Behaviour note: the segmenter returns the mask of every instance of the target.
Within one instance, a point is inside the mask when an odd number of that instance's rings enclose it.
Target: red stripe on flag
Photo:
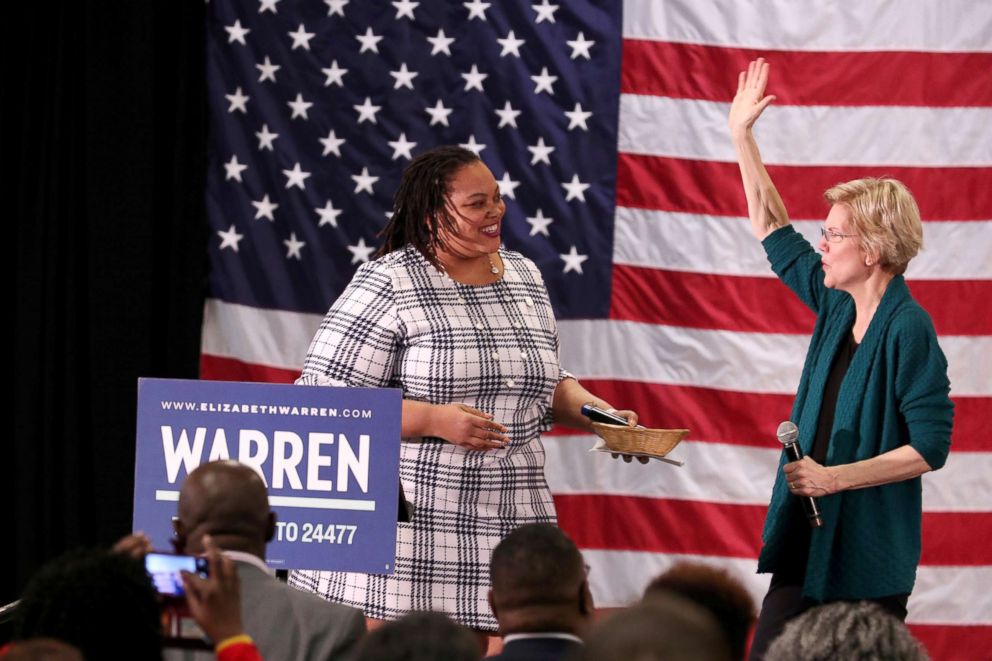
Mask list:
[[[579,547],[591,549],[644,551],[649,552],[756,558],[761,544],[760,536],[766,512],[765,506],[720,504],[695,501],[592,494],[588,495],[554,495],[560,525]]]
[[[626,39],[623,43],[622,93],[730,102],[738,85],[738,72],[746,70],[749,62],[759,56],[767,58],[773,69],[771,94],[775,94],[780,105],[865,106],[992,106],[992,86],[985,77],[973,74],[979,71],[992,71],[992,52],[843,52],[758,50],[683,43]]]
[[[989,658],[989,650],[992,650],[992,626],[975,625],[963,626],[940,624],[923,624],[911,623],[907,625],[914,638],[923,644],[931,658],[943,661],[972,661]]]
[[[914,193],[924,220],[992,220],[992,168],[967,167],[953,168],[921,168],[886,166],[796,166],[768,165],[768,169],[785,203],[791,217],[798,219],[826,218],[828,207],[821,194],[834,184],[867,176],[889,176],[901,180]],[[617,206],[625,207],[729,216],[748,217],[737,163],[685,159],[620,153],[618,157],[617,186]]]
[[[201,354],[200,365],[200,378],[205,380],[258,382],[273,383],[293,383],[299,375],[299,371],[254,364],[230,358]]]
[[[992,307],[988,303],[992,298],[992,280],[910,280],[908,284],[913,297],[930,314],[938,335],[992,335]]]
[[[757,558],[761,545],[761,535],[767,508],[760,505],[746,505],[593,493],[589,494],[556,494],[554,498],[560,525],[580,547],[589,549],[752,558]],[[922,564],[948,566],[980,566],[992,563],[992,548],[985,544],[975,544],[974,539],[989,539],[981,534],[992,532],[992,513],[923,513]]]
[[[730,391],[699,387],[641,382],[582,378],[582,385],[615,406],[635,410],[642,416],[641,423],[650,428],[690,428],[689,440],[769,448],[779,448],[774,434],[780,421],[789,419],[794,398],[794,394],[773,394]],[[952,452],[992,451],[992,444],[987,433],[987,422],[992,412],[992,397],[952,397],[956,407],[952,439]],[[557,426],[552,434],[572,434],[576,433]]]
[[[975,542],[978,540],[992,540],[992,512],[923,512],[922,529],[923,542],[920,564],[953,566],[966,565],[982,565],[992,563],[992,553],[988,544]]]
[[[617,264],[613,271],[613,295],[611,301],[610,318],[614,319],[694,328],[748,332],[786,333],[809,335],[813,331],[815,316],[787,287],[774,277],[732,276],[674,271]]]
[[[686,327],[744,332],[765,332],[810,335],[816,318],[811,311],[775,277],[736,276],[675,271],[635,266],[616,265],[613,272],[614,287],[609,316],[614,319]],[[992,280],[922,280],[909,282],[912,294],[931,316],[938,334],[953,335],[992,335],[992,306],[974,305],[975,301],[992,300]]]

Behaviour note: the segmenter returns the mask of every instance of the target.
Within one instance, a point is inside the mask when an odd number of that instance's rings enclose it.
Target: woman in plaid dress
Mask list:
[[[478,631],[495,631],[498,625],[487,604],[489,562],[492,549],[509,531],[526,522],[555,522],[555,510],[543,471],[545,455],[539,435],[555,421],[579,429],[591,429],[579,408],[589,402],[608,409],[612,406],[590,393],[559,366],[557,328],[544,283],[535,265],[520,254],[499,248],[505,206],[492,173],[473,152],[457,147],[441,147],[418,156],[404,172],[378,258],[362,266],[326,316],[312,342],[298,384],[402,388],[403,396],[400,474],[403,489],[412,506],[411,522],[398,524],[395,572],[391,575],[293,571],[291,584],[362,609],[370,619],[393,620],[413,610],[437,610]],[[638,419],[633,411],[619,411],[633,426]]]

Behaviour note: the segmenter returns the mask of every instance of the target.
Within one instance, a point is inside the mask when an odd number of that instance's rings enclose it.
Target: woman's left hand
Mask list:
[[[836,473],[831,467],[825,467],[807,456],[799,461],[787,463],[782,467],[790,490],[793,495],[819,497],[826,496],[840,491]]]

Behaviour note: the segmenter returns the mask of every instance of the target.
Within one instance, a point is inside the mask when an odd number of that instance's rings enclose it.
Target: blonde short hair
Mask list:
[[[904,273],[910,261],[923,246],[923,230],[918,207],[912,195],[906,186],[897,180],[889,178],[864,178],[835,185],[824,193],[824,198],[832,204],[842,204],[850,210],[851,229],[858,235],[862,249],[877,258],[880,265],[896,275]]]

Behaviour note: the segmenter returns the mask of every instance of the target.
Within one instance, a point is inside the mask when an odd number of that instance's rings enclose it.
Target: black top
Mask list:
[[[854,341],[853,334],[848,334],[847,341],[840,346],[835,357],[825,384],[816,434],[809,456],[820,465],[825,464],[832,430],[838,393],[849,366],[859,345]],[[774,574],[773,581],[800,584],[804,581],[809,550],[811,530],[800,501],[794,497],[790,505],[788,529],[782,563]]]

